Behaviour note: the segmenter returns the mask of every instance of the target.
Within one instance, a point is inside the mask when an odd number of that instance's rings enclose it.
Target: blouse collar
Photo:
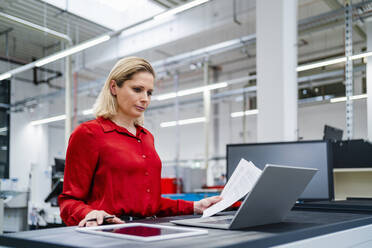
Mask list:
[[[109,119],[107,117],[107,119],[103,117],[98,117],[97,120],[103,129],[104,133],[109,132],[116,130],[117,132],[129,134],[129,135],[134,136],[133,134],[129,132],[126,128],[119,126]],[[136,125],[137,136],[140,132],[147,134],[147,133],[143,127],[139,125]]]

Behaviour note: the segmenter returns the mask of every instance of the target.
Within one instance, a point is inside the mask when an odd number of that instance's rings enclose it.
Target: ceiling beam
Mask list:
[[[330,7],[332,11],[333,10],[339,9],[345,7],[336,0],[322,0],[328,5],[326,6]],[[364,40],[366,40],[366,33],[356,24],[354,24],[353,27],[356,33]]]

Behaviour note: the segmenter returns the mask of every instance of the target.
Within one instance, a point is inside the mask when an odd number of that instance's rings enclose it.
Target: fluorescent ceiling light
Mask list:
[[[66,115],[58,115],[60,116],[56,116],[39,120],[33,121],[30,122],[30,126],[31,124],[32,126],[44,124],[58,121],[66,119]],[[93,114],[93,109],[85,109],[87,110],[83,110],[82,113],[84,115],[88,115]],[[0,132],[2,132],[2,130],[0,127]]]
[[[241,117],[245,115],[253,115],[258,114],[259,110],[258,112],[258,109],[252,109],[254,110],[250,110],[244,111],[231,113],[231,117]]]
[[[194,1],[187,3],[175,8],[169,10],[153,17],[154,20],[158,20],[162,19],[175,15],[179,13],[197,6],[207,2],[210,0],[194,0]]]
[[[169,127],[179,125],[185,125],[189,124],[205,122],[205,117],[197,117],[199,118],[186,119],[177,121],[163,122],[159,125],[162,127]]]
[[[339,63],[346,62],[346,57],[339,57],[341,58],[337,58],[324,61],[318,62],[315,63],[302,65],[297,67],[297,71],[303,71],[321,67],[325,66]],[[371,56],[372,56],[372,52],[366,52],[364,53],[363,53],[351,56],[351,60],[353,60],[365,58]]]
[[[155,100],[159,100],[159,101],[173,98],[177,97],[177,93],[171,92],[173,93],[169,93],[155,96],[154,99]]]
[[[330,102],[333,103],[342,102],[347,100],[347,99],[346,95],[345,97],[341,97],[335,98],[330,99]],[[362,95],[358,95],[350,96],[350,100],[355,100],[367,98],[367,94],[360,94]]]
[[[1,74],[0,77],[0,81],[3,80],[10,78],[12,75],[11,73],[3,73],[5,74]]]
[[[87,110],[83,110],[82,113],[84,115],[89,115],[93,114],[93,109],[85,109]]]
[[[66,119],[66,115],[58,115],[60,116],[56,116],[44,119],[33,121],[30,122],[30,125],[35,126],[35,125],[39,125],[48,123],[62,120]]]
[[[366,52],[364,53],[363,53],[351,56],[351,59],[354,60],[363,58],[368,57],[372,55],[372,52]]]
[[[346,57],[340,57],[342,58],[338,58],[315,63],[302,65],[303,66],[298,66],[297,69],[298,72],[308,70],[325,66],[339,63],[344,62],[346,61]]]
[[[345,101],[348,99],[345,97],[339,97],[337,98],[331,98],[330,101],[332,103],[340,102]]]
[[[97,45],[110,39],[110,35],[106,35],[99,37],[82,43],[57,53],[46,57],[37,61],[34,66],[40,67],[44,65],[52,62],[62,58],[76,53],[93,46]]]
[[[350,100],[355,100],[367,98],[367,94],[363,94],[359,95],[355,95],[350,97],[352,99]]]
[[[155,96],[154,95],[154,100],[160,100],[158,101],[174,98],[178,96],[184,96],[199,93],[210,90],[212,90],[227,87],[229,83],[225,82],[220,82],[222,83],[218,83],[200,87],[183,90],[178,91],[177,93],[175,92],[163,94]]]
[[[39,125],[48,123],[62,120],[66,119],[66,115],[58,115],[60,116],[56,116],[39,120],[33,121],[30,122],[30,125]],[[85,109],[87,110],[83,110],[82,113],[84,115],[88,115],[93,114],[93,109]],[[1,133],[1,129],[0,127],[0,131]]]

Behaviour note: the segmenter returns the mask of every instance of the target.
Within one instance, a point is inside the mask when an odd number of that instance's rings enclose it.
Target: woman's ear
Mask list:
[[[117,85],[115,80],[111,80],[110,83],[110,91],[113,96],[116,96],[117,95],[116,91]]]

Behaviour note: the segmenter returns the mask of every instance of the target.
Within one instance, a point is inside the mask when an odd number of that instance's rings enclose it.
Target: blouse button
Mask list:
[[[139,144],[141,141],[140,139],[137,140]]]
[[[146,155],[142,155],[143,158],[146,158]]]
[[[145,176],[148,176],[150,174],[147,172],[145,172]]]
[[[150,189],[145,190],[149,193],[150,191]]]

